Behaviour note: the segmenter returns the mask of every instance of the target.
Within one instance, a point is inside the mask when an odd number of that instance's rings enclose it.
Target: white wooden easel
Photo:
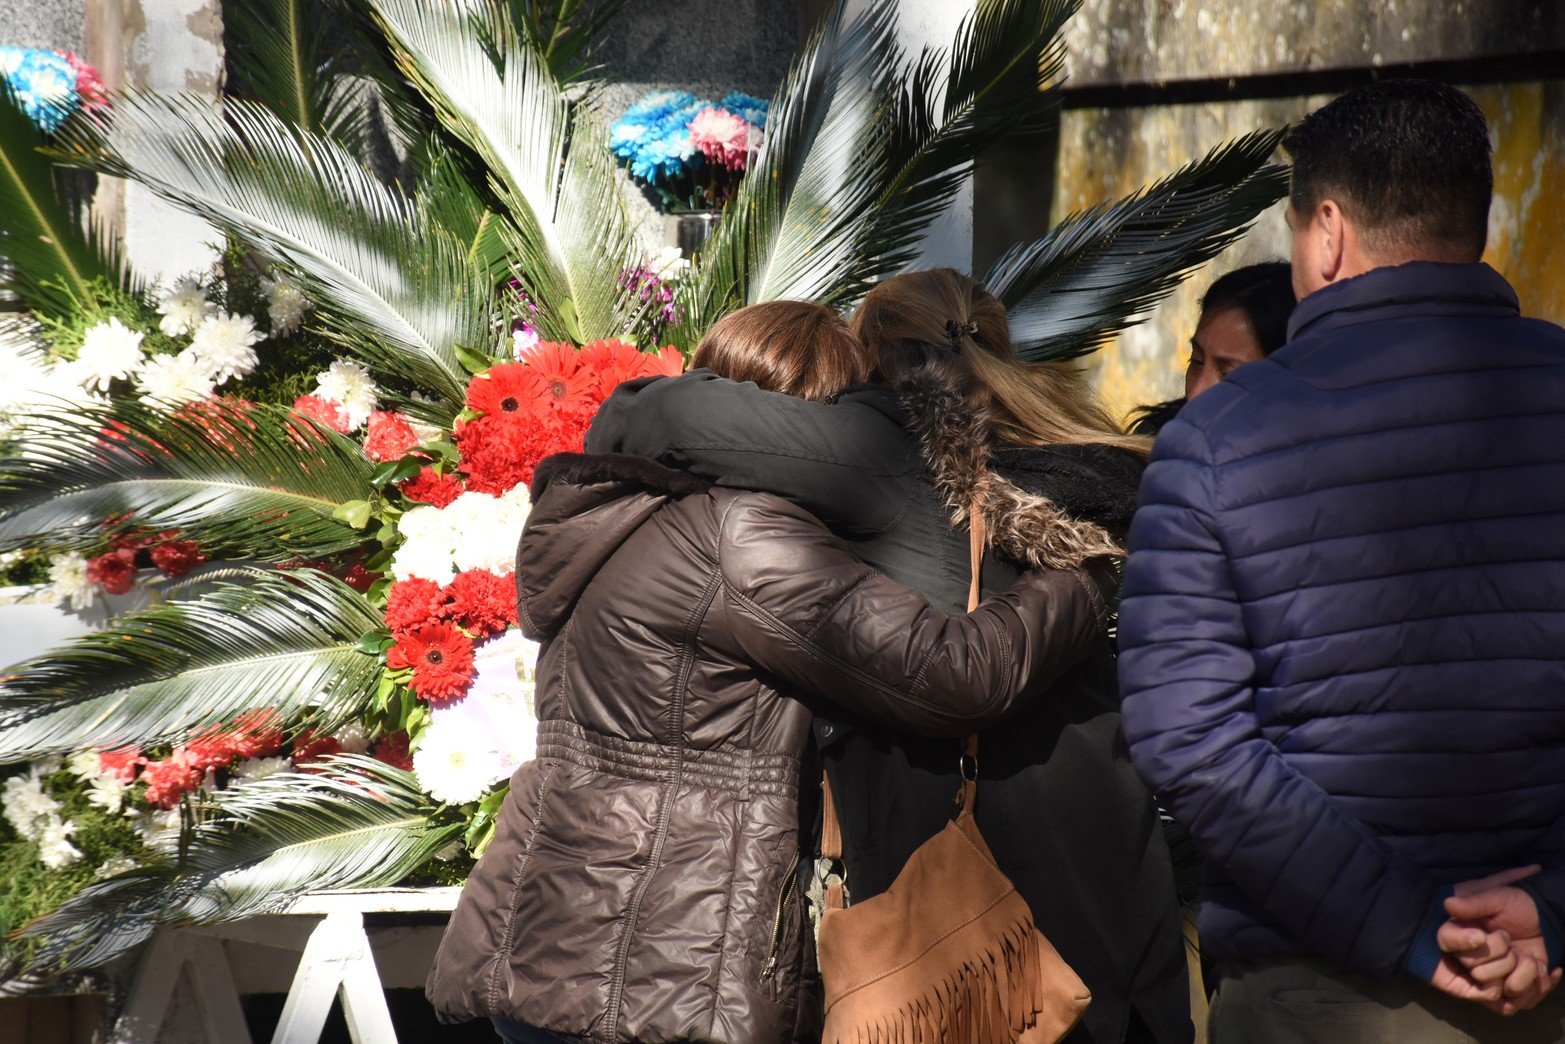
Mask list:
[[[110,1037],[114,1044],[155,1044],[163,1034],[177,986],[186,974],[198,1010],[194,1018],[185,1012],[182,1044],[196,1034],[207,1044],[252,1044],[239,1001],[241,992],[224,943],[248,944],[301,952],[272,1044],[314,1044],[319,1040],[334,999],[340,996],[349,1033],[356,1044],[397,1044],[364,916],[368,913],[448,913],[454,908],[459,888],[358,890],[313,893],[300,898],[280,914],[233,923],[161,930],[139,963],[125,1006]]]

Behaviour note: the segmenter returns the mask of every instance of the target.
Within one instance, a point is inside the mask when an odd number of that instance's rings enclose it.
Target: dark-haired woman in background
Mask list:
[[[1238,366],[1266,357],[1286,343],[1288,321],[1296,302],[1291,279],[1291,265],[1286,262],[1268,262],[1235,269],[1213,282],[1202,299],[1200,318],[1190,343],[1190,357],[1185,377],[1185,394],[1182,398],[1139,408],[1133,416],[1132,429],[1136,434],[1155,435],[1179,412],[1185,402],[1218,383]]]

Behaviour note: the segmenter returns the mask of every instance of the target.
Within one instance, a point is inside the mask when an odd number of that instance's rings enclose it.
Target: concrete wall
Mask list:
[[[1467,87],[1488,116],[1495,148],[1496,198],[1491,214],[1488,261],[1514,282],[1526,313],[1565,323],[1565,253],[1557,248],[1565,220],[1565,58],[1565,5],[1517,0],[1275,0],[1090,0],[1070,29],[1070,102],[1062,120],[1053,206],[1055,217],[1135,190],[1232,136],[1293,121],[1376,69],[1436,76]],[[1256,261],[1288,258],[1288,240],[1280,206],[1262,217],[1250,235],[1193,278],[1142,325],[1124,334],[1090,360],[1100,392],[1116,412],[1178,394],[1200,293],[1221,272]]]
[[[66,50],[84,55],[86,49],[85,10],[87,0],[0,0],[0,45]]]

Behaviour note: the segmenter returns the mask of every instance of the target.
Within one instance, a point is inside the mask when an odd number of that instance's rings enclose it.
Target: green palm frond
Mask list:
[[[466,383],[456,349],[487,350],[491,288],[467,263],[467,255],[445,230],[431,225],[411,204],[382,185],[362,164],[334,141],[296,131],[260,106],[231,100],[220,114],[201,98],[130,94],[117,100],[111,119],[63,137],[70,159],[140,183],[171,203],[200,216],[289,267],[312,294],[325,329],[346,349],[380,370],[403,378],[456,404],[461,402]]]
[[[605,27],[627,4],[627,0],[520,0],[506,0],[507,11],[518,33],[538,50],[556,79],[563,84],[578,80],[587,74],[586,53]]]
[[[903,268],[915,255],[917,242],[933,220],[945,212],[985,148],[1006,134],[1034,132],[1055,119],[1065,52],[1060,34],[1081,0],[980,0],[974,11],[964,18],[948,51],[926,52],[904,70],[891,122],[893,171],[883,190],[871,219],[865,223],[859,279],[865,284]]]
[[[106,520],[119,519],[140,530],[177,530],[212,554],[274,562],[327,555],[360,547],[366,536],[332,515],[341,505],[367,496],[373,467],[355,443],[281,407],[218,400],[198,410],[171,415],[133,402],[44,413],[29,420],[25,435],[26,453],[0,460],[0,549],[46,544],[90,550],[104,542]]]
[[[724,314],[743,305],[781,298],[814,299],[833,304],[852,299],[859,281],[854,269],[861,259],[860,233],[888,178],[893,76],[900,55],[893,38],[894,6],[887,0],[876,0],[850,20],[840,1],[813,34],[803,53],[794,63],[771,106],[766,143],[682,287],[683,335],[690,341]]]
[[[404,71],[437,112],[444,130],[483,160],[495,193],[508,211],[510,242],[516,256],[516,273],[534,299],[547,305],[537,324],[547,336],[584,341],[620,334],[634,313],[631,297],[619,275],[638,260],[635,237],[595,112],[568,97],[533,44],[519,35],[504,13],[487,0],[370,0]]]
[[[113,239],[78,221],[57,193],[51,162],[42,154],[43,136],[23,112],[5,82],[0,77],[0,253],[5,259],[0,271],[0,291],[12,293],[22,305],[40,317],[62,320],[74,315],[82,305],[92,300],[92,284],[98,280],[125,287],[130,281]]]
[[[248,709],[271,706],[287,721],[305,721],[329,728],[366,709],[384,670],[377,657],[359,649],[360,638],[384,623],[364,597],[330,575],[306,570],[279,573],[251,570],[241,582],[220,583],[205,597],[171,601],[123,615],[104,629],[70,641],[11,668],[0,686],[0,764],[29,760],[91,746],[107,749],[175,740],[192,729],[221,723]]]
[[[436,805],[419,791],[412,775],[369,759],[344,756],[318,763],[316,772],[279,774],[223,792],[215,797],[212,817],[196,825],[181,862],[164,868],[135,871],[85,889],[59,909],[27,926],[25,935],[39,944],[31,964],[38,970],[93,967],[146,939],[159,925],[215,922],[280,911],[305,892],[352,887],[373,887],[395,883],[432,858],[437,851],[460,836],[461,824],[440,822]]]
[[[287,123],[301,130],[336,140],[356,155],[363,155],[370,119],[365,83],[349,76],[359,57],[354,50],[354,34],[343,29],[352,22],[340,0],[227,0],[223,8],[224,25],[231,41],[227,51],[230,92],[260,102]]]
[[[1259,131],[1225,144],[1135,195],[1067,217],[1040,240],[1014,247],[994,264],[982,282],[1008,307],[1012,339],[1019,356],[1034,360],[1064,360],[1090,352],[1116,332],[1134,324],[1146,311],[1174,290],[1188,273],[1239,239],[1258,215],[1286,195],[1287,168],[1265,165],[1280,139],[1280,131]]]

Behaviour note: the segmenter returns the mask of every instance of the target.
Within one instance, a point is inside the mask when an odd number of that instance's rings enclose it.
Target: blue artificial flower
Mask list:
[[[80,99],[76,89],[76,71],[65,58],[51,51],[0,46],[0,73],[4,74],[9,90],[29,119],[43,131],[54,131],[80,105]]]
[[[660,91],[649,94],[630,107],[610,129],[609,147],[618,158],[626,162],[633,177],[650,185],[680,177],[688,168],[697,154],[687,129],[690,120],[710,103],[684,91]]]
[[[744,119],[754,126],[764,129],[769,112],[770,102],[738,91],[732,91],[717,104],[722,108]]]

